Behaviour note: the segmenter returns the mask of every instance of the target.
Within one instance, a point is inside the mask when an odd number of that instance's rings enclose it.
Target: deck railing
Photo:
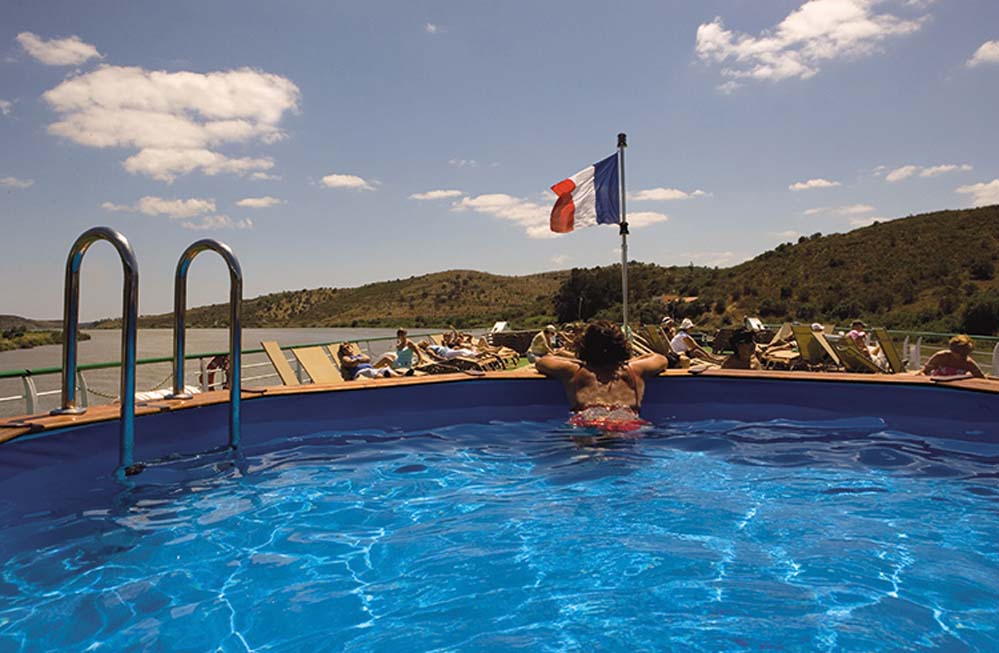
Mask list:
[[[36,414],[45,411],[44,400],[61,395],[61,388],[39,390],[35,379],[46,378],[57,381],[63,367],[46,367],[0,371],[0,380],[21,379],[22,393],[0,397],[0,415]],[[197,369],[184,372],[185,384],[196,386],[203,392],[227,387],[227,380],[224,370],[213,367],[212,361],[228,355],[228,351],[185,354],[184,360],[198,360]],[[117,392],[104,392],[96,387],[92,374],[89,382],[85,373],[120,368],[120,360],[102,363],[80,364],[76,366],[76,388],[78,392],[78,402],[81,407],[111,402],[117,399]],[[251,382],[279,378],[276,372],[261,348],[243,349],[241,359],[252,359],[242,363],[243,376],[241,380],[244,386]],[[146,386],[146,391],[172,388],[174,381],[171,355],[136,360],[137,367],[151,370],[158,366],[166,371],[162,380],[153,386]],[[396,338],[391,336],[349,340],[358,343],[375,358],[391,348]],[[281,345],[283,351],[312,346],[327,346],[343,342],[339,340],[305,344]],[[300,381],[307,381],[307,376],[296,360],[291,357],[290,362]],[[409,335],[415,340],[429,337],[429,333]]]

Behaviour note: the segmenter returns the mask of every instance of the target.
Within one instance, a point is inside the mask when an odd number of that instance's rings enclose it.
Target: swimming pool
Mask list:
[[[887,417],[874,411],[895,388],[783,385],[699,378],[682,386],[652,383],[645,412],[657,425],[636,439],[595,439],[565,428],[561,390],[548,382],[479,382],[349,393],[307,395],[246,402],[245,458],[216,453],[153,464],[124,488],[110,479],[99,432],[72,431],[5,445],[0,549],[0,650],[53,650],[429,650],[995,650],[999,637],[998,442],[979,406],[976,419],[951,419],[945,432],[919,406],[952,402],[956,416],[987,400],[977,394],[908,388],[911,409]],[[138,430],[137,451],[224,441],[224,408],[158,416]],[[42,474],[38,454],[46,445],[63,467]]]

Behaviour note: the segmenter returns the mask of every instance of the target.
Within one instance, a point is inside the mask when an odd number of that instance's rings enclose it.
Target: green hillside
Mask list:
[[[831,322],[841,324],[856,317],[892,328],[994,334],[999,328],[999,291],[995,278],[995,262],[999,257],[999,205],[973,209],[935,212],[879,223],[843,234],[802,236],[797,243],[786,243],[732,268],[663,267],[639,264],[631,266],[631,301],[644,321],[654,320],[666,311],[662,295],[676,295],[698,299],[673,305],[674,314],[714,326],[737,322],[745,315],[758,315],[768,321]],[[555,299],[559,319],[620,316],[618,266],[573,271]]]
[[[667,312],[710,327],[738,323],[746,315],[756,315],[772,323],[786,320],[843,324],[856,317],[889,328],[994,334],[999,330],[999,288],[995,279],[999,248],[999,205],[973,209],[935,212],[879,223],[843,234],[805,236],[794,243],[785,243],[742,264],[723,269],[688,266],[665,267],[646,263],[630,263],[630,297],[633,321],[655,322]],[[478,326],[506,319],[518,327],[530,327],[555,319],[563,322],[594,317],[620,318],[620,269],[619,265],[513,277],[461,270],[444,272],[344,289],[328,288],[281,292],[245,301],[243,312],[244,327],[443,326]],[[222,304],[190,309],[187,323],[193,327],[223,327],[228,324],[227,307]],[[140,318],[142,327],[170,327],[172,317],[168,314]],[[100,326],[115,326],[118,321],[104,321]]]
[[[320,288],[271,294],[244,301],[242,317],[244,327],[392,327],[402,325],[417,327],[442,327],[453,324],[459,327],[487,325],[499,320],[507,320],[523,326],[542,324],[552,319],[551,299],[568,273],[556,272],[511,277],[464,270],[457,270],[370,284],[354,288]],[[186,323],[191,327],[224,327],[228,325],[228,307],[225,303],[189,309]],[[172,314],[140,317],[139,326],[145,328],[164,328],[172,326]],[[117,327],[120,320],[107,320],[99,322],[98,327]]]

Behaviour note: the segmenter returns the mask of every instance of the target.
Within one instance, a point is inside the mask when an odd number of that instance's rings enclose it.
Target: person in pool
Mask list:
[[[656,352],[632,359],[626,337],[617,325],[607,321],[597,321],[587,326],[578,344],[577,359],[570,359],[557,356],[543,356],[534,363],[542,374],[562,381],[573,413],[569,421],[576,426],[598,427],[604,430],[621,431],[635,430],[646,424],[638,415],[645,388],[644,377],[658,374],[669,366],[667,358]]]
[[[974,346],[973,341],[966,335],[962,334],[952,337],[949,341],[949,349],[939,351],[930,357],[921,371],[921,374],[938,377],[949,377],[967,375],[979,378],[985,378],[984,374],[971,356]]]

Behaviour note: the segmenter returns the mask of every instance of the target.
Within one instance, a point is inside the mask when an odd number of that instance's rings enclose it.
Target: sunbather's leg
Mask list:
[[[373,365],[376,368],[390,367],[395,363],[397,356],[396,352],[387,352],[380,357]]]

